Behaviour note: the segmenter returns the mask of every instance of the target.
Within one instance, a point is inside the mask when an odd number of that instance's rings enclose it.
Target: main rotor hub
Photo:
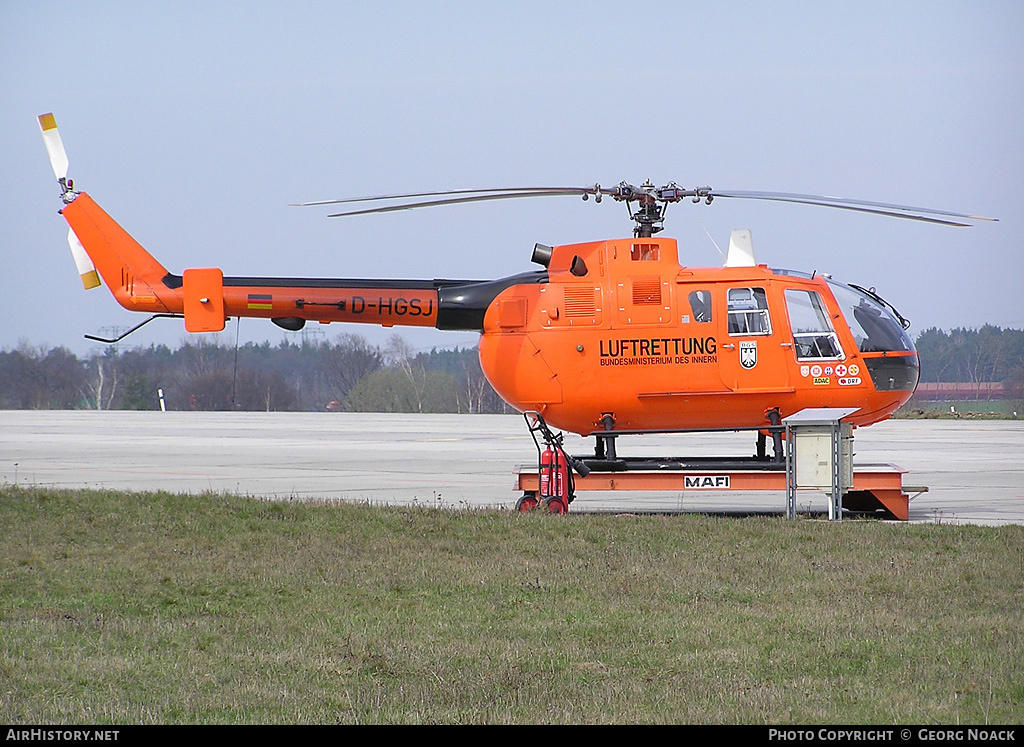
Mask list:
[[[664,229],[663,223],[667,204],[681,201],[689,196],[695,204],[704,201],[710,205],[714,198],[710,187],[700,187],[690,190],[683,189],[673,182],[658,189],[648,179],[640,188],[622,181],[615,189],[606,191],[614,200],[627,203],[631,219],[635,222],[634,233],[635,237],[650,237]],[[601,192],[599,185],[594,185],[600,196]],[[634,211],[631,206],[635,202],[638,208]]]

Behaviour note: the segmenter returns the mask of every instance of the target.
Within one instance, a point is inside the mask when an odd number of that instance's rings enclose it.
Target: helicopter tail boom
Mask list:
[[[226,277],[219,268],[189,268],[180,275],[170,272],[86,193],[73,193],[61,211],[84,254],[120,304],[128,310],[163,315],[184,316],[187,332],[213,332],[223,330],[227,317],[266,317],[285,330],[300,330],[307,321],[361,323],[394,326],[436,327],[441,329],[482,331],[484,313],[497,294],[512,284],[546,282],[546,272],[533,272],[490,281],[255,277]]]

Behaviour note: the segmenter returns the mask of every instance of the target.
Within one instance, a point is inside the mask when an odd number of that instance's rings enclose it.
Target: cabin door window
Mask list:
[[[756,287],[739,287],[728,289],[727,299],[728,327],[729,334],[733,336],[766,336],[772,333],[770,318],[768,312],[767,298],[764,288]]]
[[[786,289],[785,295],[797,360],[831,360],[842,359],[844,355],[819,293],[812,291],[796,289]]]

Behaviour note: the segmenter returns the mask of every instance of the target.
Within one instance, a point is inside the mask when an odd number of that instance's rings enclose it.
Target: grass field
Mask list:
[[[215,495],[127,494],[0,487],[0,723],[526,723],[1021,724],[1024,717],[1024,528],[687,516],[520,515],[509,512],[271,502]]]

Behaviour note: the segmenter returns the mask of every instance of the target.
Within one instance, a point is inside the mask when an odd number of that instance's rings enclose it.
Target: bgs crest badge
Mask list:
[[[743,368],[747,369],[751,369],[755,367],[757,362],[757,341],[745,341],[740,343],[740,362]]]

